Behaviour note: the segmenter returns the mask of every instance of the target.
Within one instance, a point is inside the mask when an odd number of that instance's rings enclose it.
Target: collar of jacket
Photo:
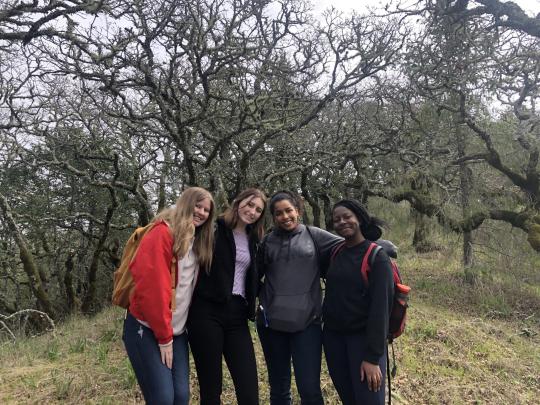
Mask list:
[[[225,222],[223,218],[222,217],[218,217],[216,220],[217,223],[219,223],[219,225],[226,227],[228,227]],[[249,237],[251,232],[253,225],[252,224],[248,224],[247,226],[246,224],[246,233]],[[231,230],[232,232],[232,229]]]

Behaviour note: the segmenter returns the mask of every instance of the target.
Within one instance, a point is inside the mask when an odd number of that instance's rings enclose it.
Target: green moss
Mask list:
[[[528,237],[527,239],[530,245],[538,252],[540,252],[540,224],[536,223],[532,225],[531,226],[528,233]],[[535,223],[537,219],[537,217],[535,217]]]

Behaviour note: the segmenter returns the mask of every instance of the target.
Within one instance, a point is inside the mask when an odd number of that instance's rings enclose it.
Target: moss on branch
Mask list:
[[[432,197],[424,193],[412,190],[407,190],[393,194],[373,192],[371,190],[368,195],[382,197],[394,202],[408,201],[415,210],[430,217],[435,217],[439,223],[457,233],[461,233],[474,230],[480,227],[484,221],[489,219],[506,222],[517,228],[521,229],[528,234],[528,241],[533,249],[540,253],[540,215],[536,211],[528,210],[518,212],[507,210],[489,209],[472,213],[468,217],[460,219],[453,218],[443,211],[440,203],[435,201]]]

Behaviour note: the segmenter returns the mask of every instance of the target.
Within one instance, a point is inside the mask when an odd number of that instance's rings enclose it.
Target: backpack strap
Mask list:
[[[141,242],[143,237],[153,229],[158,222],[154,222],[144,226],[135,228],[136,229],[126,243],[126,245],[133,243],[137,244],[136,248],[133,253],[131,259],[129,263],[130,265],[134,261],[140,247]]]
[[[366,252],[362,261],[361,268],[361,272],[364,283],[367,288],[369,284],[368,277],[368,273],[373,265],[376,256],[378,252],[382,247],[376,244],[377,243],[372,242],[369,246]],[[371,259],[370,257],[371,254]],[[369,259],[369,264],[368,262]]]
[[[402,281],[398,266],[394,260],[390,259],[393,275],[394,284],[401,284],[402,282]]]
[[[391,400],[392,396],[391,391],[391,380],[390,365],[388,349],[388,345],[387,347],[387,351],[386,366],[386,372],[388,380],[388,405],[391,405]],[[393,350],[393,343],[392,345],[392,352]]]

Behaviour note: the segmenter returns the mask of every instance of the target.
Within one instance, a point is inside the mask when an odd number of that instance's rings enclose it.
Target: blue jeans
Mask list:
[[[379,359],[379,366],[382,374],[381,389],[376,392],[370,391],[367,384],[367,379],[361,380],[360,366],[365,357],[367,349],[367,340],[364,333],[356,334],[344,334],[324,328],[323,335],[324,349],[328,368],[332,381],[339,395],[343,405],[384,405],[385,401],[385,387],[386,365],[387,352]]]
[[[124,322],[123,340],[129,358],[146,403],[163,405],[167,404],[184,405],[189,404],[189,362],[187,333],[173,337],[173,361],[172,370],[162,363],[158,343],[151,329],[138,322],[132,315],[128,314]]]
[[[257,328],[265,358],[269,377],[271,405],[291,405],[291,357],[294,369],[297,387],[301,400],[301,405],[319,405],[324,404],[320,386],[320,381],[322,346],[322,335],[321,324],[313,323],[302,331],[293,333],[276,331],[258,323]]]

